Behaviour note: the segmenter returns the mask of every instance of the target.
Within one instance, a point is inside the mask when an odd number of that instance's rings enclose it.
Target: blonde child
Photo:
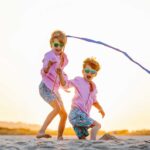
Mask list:
[[[62,101],[60,95],[58,91],[60,84],[59,78],[57,78],[56,68],[60,68],[63,70],[66,65],[67,65],[68,61],[66,54],[63,51],[67,41],[67,39],[66,34],[61,31],[57,30],[53,32],[50,39],[51,50],[46,53],[43,60],[43,66],[41,70],[42,80],[39,86],[39,92],[42,98],[52,107],[52,111],[49,113],[42,126],[36,137],[38,138],[42,138],[43,137],[47,138],[51,137],[51,135],[45,134],[45,130],[46,130],[48,126],[55,117],[59,114],[60,118],[60,120],[58,128],[58,134],[57,138],[58,140],[62,140],[63,138],[63,132],[64,130],[67,117],[67,114]]]
[[[94,77],[96,77],[97,74],[100,69],[100,66],[98,62],[93,58],[86,58],[83,63],[83,67],[82,71],[83,77],[76,77],[72,80],[67,80],[64,76],[61,69],[57,69],[57,73],[60,79],[62,86],[66,89],[73,87],[75,88],[75,94],[72,100],[72,106],[69,116],[69,120],[70,122],[73,126],[75,132],[79,139],[86,139],[86,135],[87,137],[89,135],[88,130],[89,128],[93,128],[91,130],[90,140],[94,140],[96,139],[96,135],[98,131],[101,127],[101,124],[91,118],[90,117],[89,115],[91,108],[92,105],[96,107],[103,118],[105,115],[105,111],[104,113],[103,109],[97,100],[96,95],[97,91],[95,83],[92,81]]]

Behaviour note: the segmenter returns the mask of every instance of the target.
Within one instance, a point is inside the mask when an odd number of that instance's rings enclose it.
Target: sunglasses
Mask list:
[[[96,73],[97,71],[92,69],[86,68],[84,69],[85,73],[97,74]]]
[[[53,46],[57,48],[57,47],[61,47],[61,48],[65,45],[63,43],[59,43],[55,42],[54,41]]]

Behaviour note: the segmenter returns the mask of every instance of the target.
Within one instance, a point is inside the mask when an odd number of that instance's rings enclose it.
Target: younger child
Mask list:
[[[94,140],[96,139],[96,135],[98,131],[101,127],[101,124],[91,118],[90,117],[89,115],[91,108],[92,105],[96,107],[103,118],[105,115],[105,111],[104,113],[103,109],[97,100],[96,95],[97,91],[95,83],[92,81],[95,76],[96,78],[97,73],[100,69],[100,66],[98,62],[93,58],[86,58],[83,63],[83,67],[82,71],[83,77],[76,77],[72,80],[69,80],[65,79],[61,69],[57,69],[57,73],[59,76],[61,84],[66,89],[73,87],[75,88],[75,94],[72,100],[72,108],[69,115],[69,120],[70,122],[73,126],[75,132],[79,139],[86,139],[86,135],[87,137],[89,135],[88,130],[89,128],[93,128],[91,130],[90,140]]]
[[[63,70],[66,65],[67,65],[68,61],[66,54],[63,51],[64,48],[67,41],[66,35],[61,31],[57,30],[58,31],[54,31],[51,36],[50,43],[52,49],[48,52],[45,55],[43,61],[43,66],[41,70],[42,80],[39,86],[39,92],[41,96],[53,109],[48,115],[43,124],[41,128],[36,137],[38,138],[42,138],[43,137],[47,138],[51,137],[50,135],[46,134],[45,135],[45,131],[48,126],[55,117],[59,114],[60,118],[60,120],[58,128],[58,140],[62,140],[63,139],[62,135],[64,130],[67,117],[67,113],[66,112],[62,101],[60,95],[58,91],[60,84],[59,78],[57,78],[56,68],[60,68]]]

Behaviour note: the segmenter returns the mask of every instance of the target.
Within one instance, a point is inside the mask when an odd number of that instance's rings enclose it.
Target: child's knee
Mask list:
[[[54,108],[53,111],[55,114],[59,114],[59,110],[60,112],[59,108]]]
[[[97,122],[94,122],[94,126],[99,129],[101,128],[101,124]]]
[[[101,128],[101,124],[100,123],[96,123],[98,124],[96,125],[99,130]]]
[[[60,107],[54,107],[53,110],[55,113],[59,114],[60,110],[61,111]]]
[[[66,111],[60,111],[59,113],[61,118],[66,119],[67,119],[67,115]]]

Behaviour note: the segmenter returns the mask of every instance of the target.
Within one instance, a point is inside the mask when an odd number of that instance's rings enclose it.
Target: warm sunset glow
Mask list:
[[[17,0],[9,1],[9,5],[3,0],[0,4],[0,15],[1,19],[0,38],[1,43],[0,48],[0,121],[10,121],[17,122],[19,121],[34,124],[42,124],[45,118],[51,109],[43,100],[40,96],[38,91],[38,87],[41,80],[40,70],[42,66],[42,60],[45,53],[50,50],[49,43],[50,34],[56,29],[59,29],[70,35],[85,37],[102,41],[128,52],[134,59],[143,64],[146,68],[150,69],[150,47],[149,43],[150,35],[150,1],[144,0],[134,0],[130,1],[124,0],[107,1],[101,0],[77,0],[73,1],[69,0],[44,0],[46,1],[38,0]],[[107,114],[103,120],[96,109],[92,108],[91,115],[95,120],[100,121],[102,125],[102,129],[107,131],[121,129],[150,129],[150,76],[145,72],[134,64],[121,54],[103,46],[90,43],[75,39],[68,38],[67,44],[65,51],[69,59],[69,63],[65,70],[70,79],[81,75],[82,66],[82,62],[86,57],[95,56],[100,63],[102,68],[97,76],[94,80],[97,85],[98,91],[98,99]],[[73,95],[73,89],[68,93],[64,92],[61,88],[60,92],[66,109],[69,114],[71,103],[71,99]],[[56,130],[59,119],[57,116],[48,128]],[[69,121],[67,121],[66,127],[71,127]]]

